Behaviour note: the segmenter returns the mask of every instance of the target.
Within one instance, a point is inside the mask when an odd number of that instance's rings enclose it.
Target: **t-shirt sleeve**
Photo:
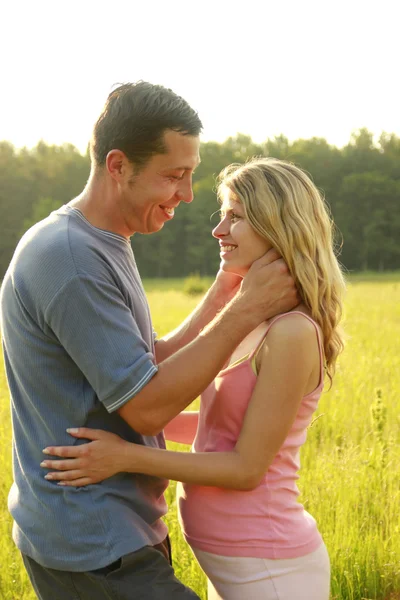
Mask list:
[[[134,317],[118,287],[110,282],[99,280],[89,277],[77,275],[65,284],[51,301],[45,312],[46,322],[63,347],[82,372],[107,410],[113,412],[119,408],[139,392],[157,372],[152,352],[143,338]]]

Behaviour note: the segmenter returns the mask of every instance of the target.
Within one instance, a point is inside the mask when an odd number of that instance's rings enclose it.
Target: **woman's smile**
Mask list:
[[[233,252],[237,247],[236,245],[232,245],[220,243],[220,255],[223,256],[227,255],[229,253]]]
[[[246,217],[244,208],[234,195],[227,190],[224,200],[221,207],[221,218],[220,222],[213,231],[213,236],[219,240],[220,249],[221,265],[221,270],[227,270],[240,276],[244,276],[254,261],[258,259],[271,248],[271,244],[264,238],[257,233],[250,224]]]

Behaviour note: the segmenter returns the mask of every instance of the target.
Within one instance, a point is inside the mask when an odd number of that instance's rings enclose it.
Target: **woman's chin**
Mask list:
[[[243,278],[244,278],[249,269],[249,267],[245,267],[228,263],[222,260],[220,265],[220,269],[225,272],[237,275]]]

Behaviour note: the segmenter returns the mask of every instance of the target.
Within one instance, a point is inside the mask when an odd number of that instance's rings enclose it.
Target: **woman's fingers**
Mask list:
[[[89,454],[89,449],[90,443],[86,444],[69,446],[48,446],[42,450],[42,453],[56,456],[73,458],[77,457],[86,456]],[[106,431],[80,427],[82,428],[70,428],[66,430],[72,437],[87,439],[93,441],[100,440],[108,437],[111,435],[114,437],[119,437]]]
[[[57,456],[63,456],[72,457],[79,456],[85,453],[85,447],[87,444],[76,446],[47,446],[42,452],[46,454],[51,454]],[[85,428],[81,427],[82,428],[70,428],[66,430],[72,437],[87,439],[91,441],[101,439],[104,432],[101,430]]]
[[[77,428],[68,428],[66,431],[72,436],[78,438],[84,438],[90,440],[95,440],[100,439],[105,432],[102,430],[88,428],[82,427]]]
[[[82,471],[78,469],[74,470],[60,471],[52,472],[48,473],[45,477],[45,479],[53,481],[70,481],[79,479],[85,476]]]
[[[45,460],[39,465],[44,468],[55,469],[62,471],[70,470],[74,468],[76,469],[82,466],[80,459],[72,459],[70,460]]]
[[[87,455],[88,451],[86,447],[91,444],[85,444],[77,446],[50,446],[45,448],[42,452],[45,454],[62,457],[73,458],[81,457]]]
[[[89,485],[97,482],[95,479],[87,475],[85,475],[81,469],[76,469],[70,468],[70,470],[52,472],[48,473],[45,477],[46,480],[57,482],[58,485],[63,486],[68,486],[79,487]],[[59,461],[65,463],[72,463],[76,461]],[[51,462],[58,462],[56,461],[48,461]]]
[[[71,481],[71,485],[77,487],[97,483],[114,475],[122,470],[119,466],[118,457],[123,455],[122,448],[128,443],[115,434],[107,431],[79,428],[74,434],[74,436],[93,440],[86,443],[70,446],[49,446],[42,451],[52,456],[46,458],[40,463],[41,467],[55,471],[46,475],[46,480],[62,481]],[[75,483],[79,480],[79,484]]]
[[[82,477],[74,480],[68,481],[58,481],[57,485],[65,487],[80,487],[95,483],[96,482],[92,481],[89,477]]]
[[[45,475],[46,480],[57,482],[58,485],[63,486],[81,487],[98,482],[95,479],[87,475],[79,466],[79,461],[75,459],[74,460],[58,461],[43,461],[40,466],[53,469],[55,468],[60,470],[53,472],[51,472]]]

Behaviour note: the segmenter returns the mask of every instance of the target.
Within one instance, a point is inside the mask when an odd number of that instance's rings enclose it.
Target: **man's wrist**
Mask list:
[[[217,312],[221,310],[225,306],[227,302],[227,296],[225,292],[219,286],[217,281],[215,281],[210,288],[208,294],[207,301],[212,308]]]
[[[254,329],[264,320],[264,315],[259,312],[256,307],[249,308],[249,304],[247,294],[242,292],[232,299],[226,307],[226,312],[230,319],[234,319],[235,323],[240,325],[246,333],[250,333]]]

